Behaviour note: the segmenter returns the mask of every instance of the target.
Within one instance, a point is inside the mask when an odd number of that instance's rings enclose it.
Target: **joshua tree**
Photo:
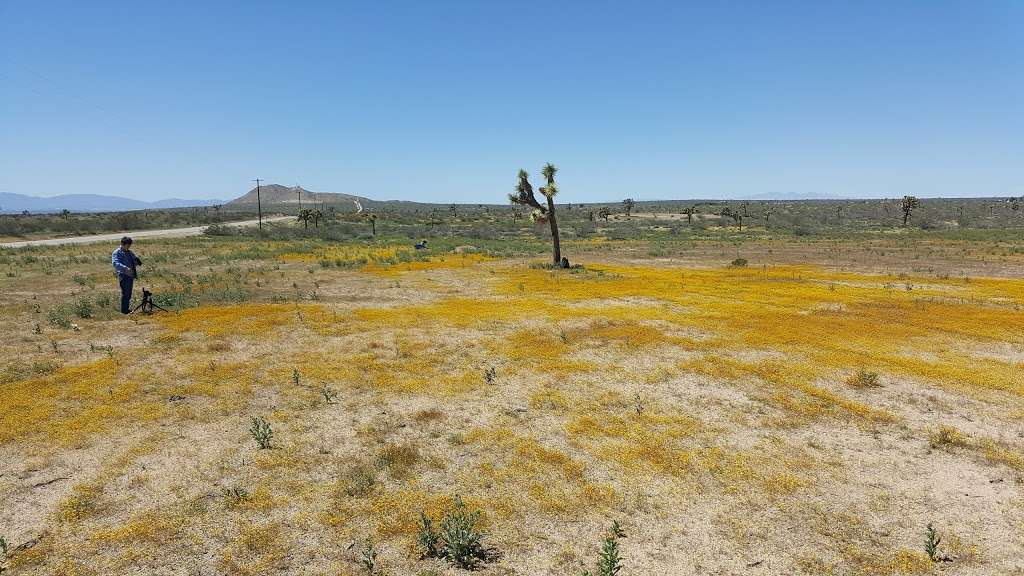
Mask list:
[[[631,198],[625,198],[622,202],[626,212],[627,216],[629,216],[631,212],[635,205],[635,201]]]
[[[913,210],[919,206],[919,200],[913,196],[904,196],[901,203],[901,209],[903,213],[903,226],[907,226],[912,214]]]
[[[763,214],[765,222],[765,228],[767,229],[769,224],[769,220],[770,216],[774,213],[774,209],[771,205],[765,204],[763,207]]]
[[[698,212],[698,206],[697,204],[687,207],[682,210],[682,214],[687,215],[687,223],[692,223],[692,219],[694,214]]]
[[[64,209],[60,212],[64,220],[67,221],[70,214],[70,212],[68,209]]]
[[[457,205],[455,204],[451,204],[449,208],[450,214],[451,212],[452,217],[457,217]]]
[[[371,225],[372,233],[375,237],[375,223],[377,219],[377,215],[372,213],[366,214],[366,219]]]
[[[740,211],[734,210],[729,207],[725,207],[720,214],[722,216],[731,218],[737,224],[742,231],[742,223],[743,215]]]
[[[312,220],[313,218],[314,226],[318,228],[318,224],[320,220],[324,218],[324,213],[319,209],[314,209],[311,214]]]
[[[608,207],[604,206],[598,210],[598,216],[602,218],[607,222],[611,214],[611,210]]]
[[[534,190],[528,179],[528,173],[520,168],[518,175],[518,180],[514,193],[509,195],[510,201],[515,204],[532,207],[531,219],[538,223],[548,222],[551,230],[553,245],[553,261],[556,265],[563,264],[560,249],[560,242],[555,211],[554,198],[558,191],[554,179],[557,169],[553,164],[547,163],[542,169],[542,174],[546,181],[546,186],[540,187],[539,191],[546,197],[546,207],[540,204],[534,194]]]
[[[298,214],[298,220],[304,222],[304,228],[308,230],[309,221],[313,218],[312,214],[312,210],[308,209],[301,209]]]

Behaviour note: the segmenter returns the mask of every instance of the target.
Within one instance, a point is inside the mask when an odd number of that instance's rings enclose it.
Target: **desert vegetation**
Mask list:
[[[1019,229],[919,227],[932,208],[924,199],[904,228],[899,201],[893,201],[885,230],[861,223],[863,209],[884,215],[884,207],[847,205],[833,230],[837,210],[773,207],[769,221],[757,204],[632,206],[608,205],[607,221],[597,209],[557,206],[561,246],[579,267],[552,268],[552,226],[515,218],[510,207],[443,207],[435,212],[369,210],[376,218],[324,210],[321,222],[289,221],[254,230],[215,230],[203,237],[141,242],[135,247],[146,263],[140,280],[171,313],[120,317],[106,246],[89,245],[1,250],[0,437],[0,566],[9,574],[223,573],[228,574],[566,574],[1013,574],[1024,549],[1024,445],[1019,431],[1024,412],[1024,240]],[[743,226],[722,214],[724,206],[743,217]]]

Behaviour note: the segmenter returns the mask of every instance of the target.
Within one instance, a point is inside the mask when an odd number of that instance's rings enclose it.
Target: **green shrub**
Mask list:
[[[260,449],[267,449],[271,448],[273,433],[271,426],[263,417],[251,417],[251,426],[249,432],[258,445]]]
[[[441,556],[440,543],[440,535],[433,526],[433,520],[423,512],[421,510],[416,540],[422,551],[422,556],[426,558],[435,558]]]
[[[466,569],[473,569],[481,562],[487,560],[488,554],[482,543],[482,539],[486,535],[477,527],[481,511],[469,511],[459,496],[455,496],[455,509],[445,515],[440,524],[441,537],[443,541],[442,550],[443,556],[455,566]]]
[[[622,558],[619,550],[618,539],[626,536],[616,520],[612,525],[610,532],[604,541],[596,566],[596,572],[584,571],[583,576],[616,576],[622,568]]]

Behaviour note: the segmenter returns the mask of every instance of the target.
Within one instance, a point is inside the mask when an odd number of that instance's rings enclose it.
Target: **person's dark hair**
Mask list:
[[[133,242],[132,238],[127,236],[123,236],[121,240],[121,244],[124,245],[131,245]]]

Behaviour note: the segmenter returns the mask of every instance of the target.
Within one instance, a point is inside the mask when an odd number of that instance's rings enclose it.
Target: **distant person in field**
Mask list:
[[[417,250],[426,249],[427,247],[427,240],[425,239],[420,242],[415,244],[415,249]]]
[[[124,315],[129,313],[134,281],[137,276],[137,267],[143,263],[130,249],[133,242],[130,237],[126,236],[121,239],[120,247],[112,252],[112,263],[118,278],[121,291],[121,311]]]

